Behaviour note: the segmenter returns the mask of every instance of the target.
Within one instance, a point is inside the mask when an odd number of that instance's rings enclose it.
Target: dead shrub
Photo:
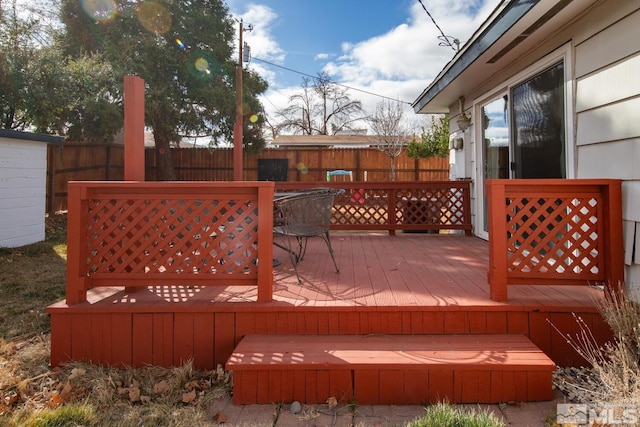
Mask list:
[[[573,349],[588,361],[590,366],[582,371],[583,380],[579,379],[572,384],[564,384],[565,387],[572,387],[576,389],[576,395],[582,396],[581,400],[598,405],[607,404],[633,404],[640,409],[640,304],[628,299],[623,285],[618,292],[605,290],[606,296],[599,305],[599,309],[604,319],[610,327],[613,333],[614,339],[603,346],[598,345],[596,340],[588,326],[581,317],[575,316],[580,331],[574,336],[563,333],[554,326],[556,330],[564,336]]]

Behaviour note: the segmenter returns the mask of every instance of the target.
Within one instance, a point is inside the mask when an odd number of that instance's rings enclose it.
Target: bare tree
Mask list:
[[[375,113],[367,119],[368,122],[373,132],[378,138],[377,148],[390,158],[391,162],[391,180],[395,181],[395,159],[400,156],[407,142],[408,132],[407,128],[403,122],[403,108],[400,101],[393,102],[388,99],[377,104]]]
[[[284,131],[291,131],[295,134],[310,135],[333,135],[345,130],[353,130],[352,125],[357,121],[362,119],[362,106],[360,100],[352,100],[347,94],[347,89],[331,82],[327,73],[322,73],[312,80],[303,77],[302,92],[292,95],[289,99],[289,106],[276,113],[280,121],[277,125],[277,133]]]

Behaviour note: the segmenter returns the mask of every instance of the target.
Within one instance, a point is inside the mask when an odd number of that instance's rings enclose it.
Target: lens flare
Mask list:
[[[196,69],[201,72],[210,72],[209,69],[209,65],[208,61],[204,58],[201,57],[196,59],[194,64]]]
[[[221,68],[219,63],[215,57],[209,52],[197,50],[193,51],[190,51],[186,59],[184,64],[190,75],[198,79],[208,81],[221,73]]]
[[[249,121],[252,123],[257,123],[259,118],[258,115],[254,114],[249,117]]]
[[[80,4],[85,13],[93,19],[100,22],[107,21],[115,17],[117,13],[117,8],[114,0],[81,0]]]
[[[299,162],[297,165],[297,168],[301,173],[306,174],[308,173],[308,169],[303,162]]]
[[[149,31],[158,34],[163,34],[170,30],[171,26],[171,16],[168,10],[162,5],[155,2],[147,1],[140,4],[137,11],[137,16],[140,23]]]
[[[175,39],[176,43],[180,48],[184,49],[186,48],[183,42],[178,38]]]

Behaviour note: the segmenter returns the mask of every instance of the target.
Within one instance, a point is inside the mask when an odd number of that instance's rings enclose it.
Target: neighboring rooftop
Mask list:
[[[282,147],[328,147],[351,148],[365,148],[381,144],[381,137],[376,135],[278,135],[270,144],[271,146]],[[407,137],[407,143],[411,141],[413,136]]]

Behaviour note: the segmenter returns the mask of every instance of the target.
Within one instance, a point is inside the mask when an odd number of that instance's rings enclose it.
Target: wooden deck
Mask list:
[[[470,334],[517,333],[526,335],[559,365],[579,365],[585,363],[567,344],[565,339],[551,325],[573,335],[579,330],[573,314],[581,317],[600,341],[608,339],[610,332],[598,313],[597,301],[603,298],[602,290],[585,286],[512,286],[508,302],[491,301],[487,282],[488,244],[483,240],[458,234],[398,233],[395,237],[383,233],[351,233],[333,232],[332,241],[341,273],[336,274],[326,248],[320,239],[311,239],[305,259],[298,266],[303,285],[298,285],[288,255],[276,247],[273,253],[282,263],[274,269],[273,302],[258,303],[256,287],[152,287],[129,293],[121,287],[89,289],[86,302],[68,306],[63,300],[49,307],[52,318],[52,365],[56,365],[70,359],[137,366],[149,363],[171,367],[192,358],[197,368],[211,368],[225,363],[242,337],[249,334]]]

